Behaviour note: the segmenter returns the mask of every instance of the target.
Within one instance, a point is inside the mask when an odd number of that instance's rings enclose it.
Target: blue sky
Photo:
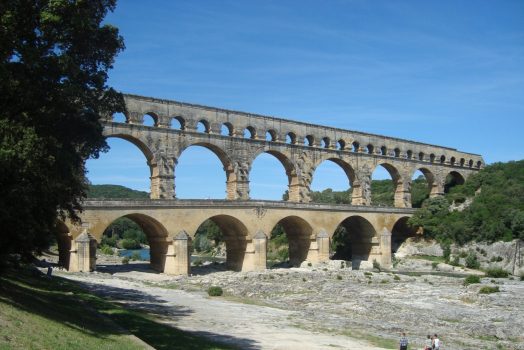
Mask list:
[[[123,92],[157,97],[276,116],[325,125],[433,143],[483,155],[487,163],[524,159],[524,1],[366,1],[362,0],[292,1],[158,1],[121,0],[106,21],[117,26],[125,40],[126,50],[119,55],[110,74],[109,84]],[[176,171],[177,194],[181,198],[225,198],[225,176],[218,160],[211,152],[194,147],[183,154]],[[134,146],[122,140],[108,139],[112,149],[97,160],[88,161],[89,178],[92,183],[115,183],[142,190],[149,189],[148,170],[143,156]],[[251,176],[252,198],[279,199],[287,183],[283,169],[277,160],[268,155],[255,160]],[[341,169],[329,162],[318,168],[312,188],[318,190],[329,187],[340,190],[349,188]],[[378,171],[375,178],[383,178],[388,174]],[[200,174],[201,164],[206,164],[206,174]]]

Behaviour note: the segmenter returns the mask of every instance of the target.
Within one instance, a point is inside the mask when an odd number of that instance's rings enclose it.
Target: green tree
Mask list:
[[[18,253],[27,258],[47,246],[54,233],[57,218],[70,217],[77,220],[76,212],[81,209],[81,199],[86,197],[85,160],[91,157],[95,158],[107,148],[99,118],[124,110],[123,96],[106,85],[107,73],[112,67],[115,55],[125,47],[116,27],[101,23],[107,13],[115,8],[115,0],[83,1],[53,0],[12,0],[0,2],[0,225],[2,229],[0,244],[3,254]]]

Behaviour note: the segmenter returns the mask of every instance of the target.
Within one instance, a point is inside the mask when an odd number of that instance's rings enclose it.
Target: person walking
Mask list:
[[[408,348],[408,340],[406,336],[405,332],[402,332],[401,337],[399,343],[399,349],[402,350],[407,350]]]
[[[427,335],[427,338],[424,343],[424,350],[432,350],[433,348],[433,340],[431,335]]]
[[[440,346],[441,344],[440,339],[439,339],[437,334],[434,334],[433,341],[433,349],[436,350],[440,350]]]

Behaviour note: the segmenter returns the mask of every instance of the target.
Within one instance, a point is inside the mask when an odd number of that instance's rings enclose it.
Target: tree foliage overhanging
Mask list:
[[[95,157],[107,148],[99,121],[101,116],[124,110],[123,97],[106,85],[108,70],[112,68],[115,56],[125,47],[116,27],[101,23],[108,12],[114,10],[116,0],[80,1],[56,0],[12,0],[0,2],[0,224],[2,228],[0,238],[1,254],[17,253],[27,257],[45,247],[53,234],[57,216],[76,218],[75,212],[81,208],[80,199],[86,196],[85,159]]]
[[[422,226],[426,236],[435,238],[442,242],[455,242],[461,244],[471,241],[485,241],[492,242],[500,240],[524,239],[524,160],[502,163],[497,163],[490,165],[470,177],[464,184],[453,187],[445,197],[432,198],[425,201],[423,206],[409,221],[412,226]],[[465,203],[463,210],[450,210],[450,204],[455,204]]]

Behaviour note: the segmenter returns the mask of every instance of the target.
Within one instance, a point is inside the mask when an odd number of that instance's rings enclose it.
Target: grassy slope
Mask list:
[[[142,349],[141,345],[127,335],[127,330],[157,349],[231,349],[231,347],[218,344],[157,322],[145,314],[128,310],[88,293],[76,283],[57,277],[34,276],[24,269],[20,271],[4,271],[0,278],[0,349]]]

